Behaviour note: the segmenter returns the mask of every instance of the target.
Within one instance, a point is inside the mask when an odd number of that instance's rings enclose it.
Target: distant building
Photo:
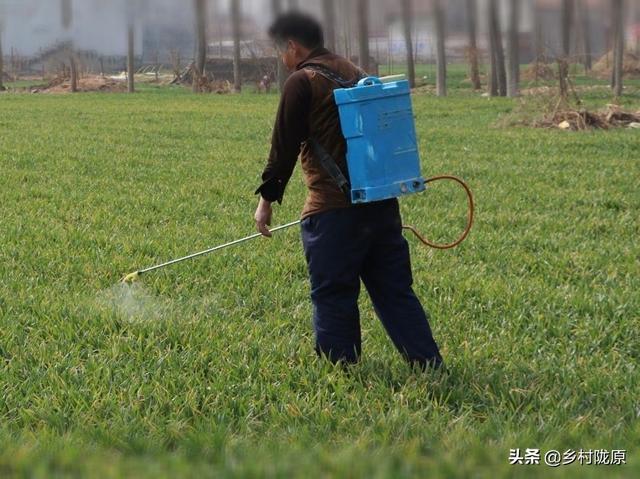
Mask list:
[[[73,41],[74,47],[92,58],[108,58],[119,65],[126,53],[127,31],[131,8],[138,7],[135,12],[136,52],[146,64],[160,61],[168,65],[177,54],[185,65],[193,59],[195,50],[194,33],[195,20],[192,0],[74,0],[72,25],[67,31],[63,28],[59,0],[0,0],[4,21],[3,42],[5,57],[14,53],[23,57],[47,55],[64,41]],[[520,28],[521,61],[528,62],[533,58],[538,24],[545,53],[551,58],[560,52],[561,0],[520,0],[521,9]],[[370,34],[370,53],[381,63],[387,62],[389,55],[402,62],[405,48],[400,1],[394,0],[370,0],[369,30]],[[243,57],[274,55],[266,36],[266,28],[273,18],[270,0],[243,0]],[[583,33],[589,36],[593,57],[599,57],[610,47],[610,0],[583,0],[590,10],[588,26],[577,24],[572,36],[574,52],[579,53],[582,46],[578,40]],[[210,57],[228,57],[231,53],[231,34],[228,14],[229,0],[210,0],[208,7],[208,52]],[[466,0],[442,0],[446,10],[447,52],[452,60],[462,60],[468,43]],[[432,2],[413,0],[414,50],[418,61],[433,61],[435,54]],[[336,52],[350,57],[358,55],[357,27],[359,16],[356,1],[336,1]],[[640,48],[640,1],[627,1],[627,43],[630,48]],[[478,0],[478,44],[481,51],[487,48],[487,0]],[[300,6],[322,20],[322,4],[316,0],[301,1]],[[509,0],[499,0],[503,32],[507,29]]]
[[[62,14],[59,0],[18,0],[4,3],[0,0],[0,4],[3,8],[4,28],[2,35],[5,56],[14,52],[22,57],[54,57],[63,43],[72,42],[75,49],[96,60],[90,64],[93,70],[101,57],[105,57],[119,69],[124,68],[123,58],[127,51],[127,32],[130,18],[134,18],[136,55],[145,63],[154,63],[158,60],[166,64],[171,63],[173,57],[180,56],[183,66],[193,59],[195,52],[195,20],[192,0],[74,0],[71,27],[66,31],[62,25]],[[226,4],[210,1],[208,7],[208,24],[209,54],[214,56],[220,53],[219,46],[223,47],[223,55],[229,53],[228,45],[232,38]],[[261,52],[256,46],[258,42],[244,40],[258,38],[259,28],[253,16],[245,15],[242,24],[243,38],[243,55],[250,56]],[[259,2],[246,0],[243,4],[245,12],[257,13],[249,7]]]
[[[72,25],[68,31],[63,28],[60,1],[21,0],[17,2],[8,2],[4,4],[4,18],[3,45],[5,50],[13,49],[23,56],[32,56],[59,43],[71,40],[80,50],[95,51],[108,56],[122,55],[126,54],[127,38],[127,18],[118,0],[106,2],[98,0],[73,1]],[[140,34],[141,28],[137,25],[138,38],[136,49],[140,51],[142,43]]]

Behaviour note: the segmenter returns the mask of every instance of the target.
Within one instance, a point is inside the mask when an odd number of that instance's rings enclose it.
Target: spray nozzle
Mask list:
[[[122,278],[122,283],[128,284],[132,283],[137,280],[140,274],[138,271],[137,271],[127,275]]]

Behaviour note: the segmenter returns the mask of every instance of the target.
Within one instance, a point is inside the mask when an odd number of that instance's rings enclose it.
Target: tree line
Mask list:
[[[488,60],[489,74],[486,87],[490,96],[518,96],[520,78],[519,37],[521,0],[508,0],[507,29],[502,29],[500,7],[502,3],[497,0],[488,0],[487,30],[488,34]],[[574,25],[580,27],[583,53],[582,62],[586,72],[591,69],[591,50],[588,31],[589,13],[587,0],[562,0],[558,24],[561,41],[561,52],[556,57],[561,88],[569,73],[572,31]],[[613,57],[611,86],[616,96],[622,95],[625,40],[625,0],[609,0],[611,13]],[[446,18],[448,2],[440,0],[420,0],[430,2],[435,26],[436,86],[438,96],[447,96]],[[210,0],[192,0],[196,21],[194,27],[196,50],[193,66],[193,92],[201,91],[207,56],[207,7]],[[469,77],[475,90],[482,89],[478,43],[478,0],[465,0],[468,36]],[[415,58],[412,38],[415,0],[400,0],[401,16],[406,55],[407,77],[412,87],[416,87]],[[357,9],[358,63],[365,71],[369,71],[369,28],[370,0],[355,0]],[[65,44],[70,73],[70,90],[75,93],[78,87],[78,69],[70,33],[73,22],[73,0],[59,0],[63,31],[69,39]],[[241,0],[230,0],[230,13],[233,47],[234,91],[241,92],[242,84],[240,72],[241,50]],[[134,75],[135,16],[141,0],[129,0],[127,12],[127,83],[129,92],[135,92]],[[337,7],[335,0],[321,0],[327,48],[334,51],[337,46],[336,29]],[[542,45],[540,16],[535,12],[534,43],[536,70],[539,62],[544,61],[544,49]],[[271,0],[271,8],[273,16],[299,7],[299,0]],[[2,21],[3,17],[0,10],[0,89],[3,89]],[[282,63],[277,61],[276,79],[281,89],[286,76]],[[345,34],[350,35],[350,27]]]

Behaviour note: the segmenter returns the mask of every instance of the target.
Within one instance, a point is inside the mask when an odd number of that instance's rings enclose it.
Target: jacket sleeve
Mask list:
[[[307,140],[309,133],[309,116],[311,101],[311,87],[309,79],[304,70],[299,70],[291,75],[285,83],[280,101],[273,131],[271,148],[267,164],[262,174],[262,183],[255,192],[268,201],[277,201],[281,203],[286,186],[294,170],[301,147],[301,143]]]

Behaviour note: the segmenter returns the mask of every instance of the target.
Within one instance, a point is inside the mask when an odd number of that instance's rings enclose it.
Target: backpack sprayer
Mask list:
[[[437,244],[423,237],[413,226],[403,225],[404,229],[411,231],[424,245],[438,249],[450,249],[460,244],[468,235],[472,227],[474,215],[473,193],[462,179],[449,175],[441,175],[424,179],[421,174],[417,138],[408,81],[402,80],[385,83],[377,77],[365,77],[355,84],[344,81],[321,64],[308,64],[304,66],[343,86],[334,90],[334,98],[338,108],[342,132],[347,144],[348,181],[335,162],[314,139],[309,140],[312,149],[324,168],[350,199],[352,204],[366,203],[404,196],[424,191],[429,183],[441,180],[451,180],[462,186],[468,198],[468,220],[462,235],[454,242],[447,244]],[[261,232],[196,253],[128,274],[121,280],[126,283],[135,281],[140,275],[260,237]],[[301,221],[296,221],[270,229],[274,232],[296,225]]]

